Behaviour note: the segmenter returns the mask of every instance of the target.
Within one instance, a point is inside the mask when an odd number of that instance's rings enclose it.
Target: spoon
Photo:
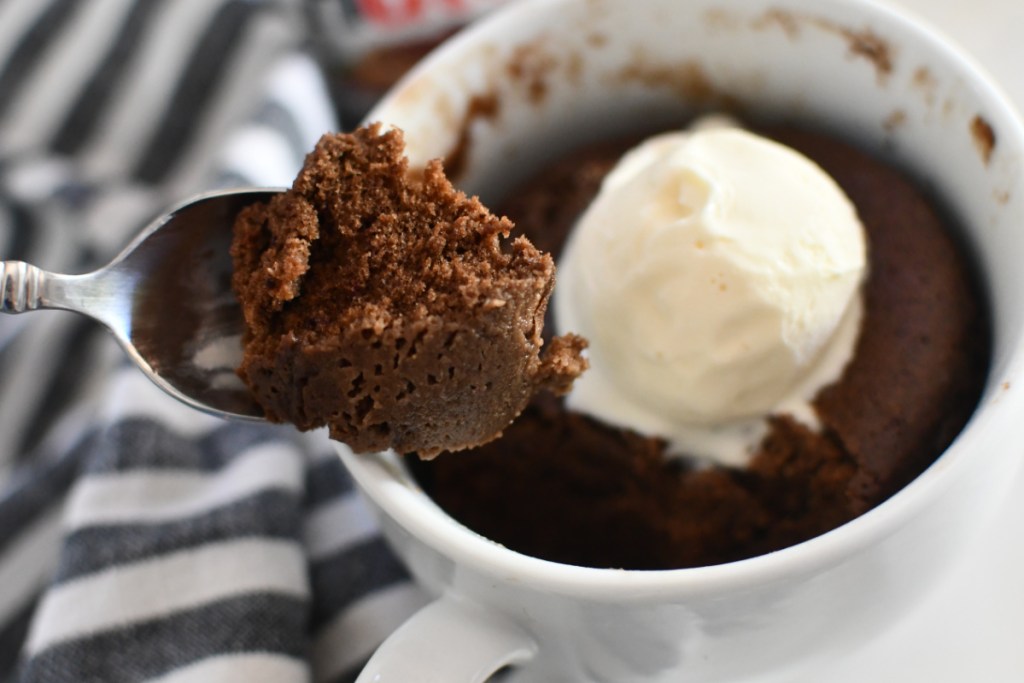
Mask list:
[[[241,361],[242,311],[231,289],[232,263],[229,252],[235,215],[249,204],[269,200],[279,189],[249,188],[203,194],[184,202],[152,221],[121,254],[105,267],[90,273],[75,275],[53,274],[22,261],[0,261],[0,313],[18,313],[39,309],[65,309],[86,315],[105,325],[144,373],[168,394],[193,407],[215,416],[257,420],[265,415],[234,371]]]

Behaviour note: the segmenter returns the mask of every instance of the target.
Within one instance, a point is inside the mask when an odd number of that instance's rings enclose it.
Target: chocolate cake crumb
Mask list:
[[[894,72],[894,48],[892,44],[869,28],[854,29],[816,15],[792,12],[784,9],[772,8],[753,21],[753,27],[758,30],[774,26],[780,28],[791,41],[799,38],[803,26],[808,25],[836,35],[846,42],[851,57],[862,58],[870,62],[881,84]]]
[[[426,457],[479,445],[497,437],[540,389],[563,394],[586,366],[581,354],[586,342],[573,334],[554,339],[541,357],[543,320],[554,281],[554,261],[523,237],[508,240],[512,224],[452,187],[438,161],[431,162],[416,180],[408,165],[401,132],[375,125],[347,134],[325,135],[308,157],[291,190],[243,211],[237,218],[232,253],[234,265],[233,285],[245,315],[244,358],[238,371],[272,421],[288,421],[305,430],[327,425],[332,436],[359,452],[393,449]]]
[[[979,115],[975,115],[971,120],[970,125],[971,134],[976,146],[983,161],[987,166],[990,162],[996,145],[996,136],[992,127],[984,118]]]
[[[472,128],[477,120],[493,120],[500,114],[500,102],[497,95],[493,93],[473,95],[468,102],[461,122],[458,127],[458,137],[452,149],[446,156],[444,163],[445,171],[449,178],[458,178],[465,170],[468,160],[469,151],[472,146]]]

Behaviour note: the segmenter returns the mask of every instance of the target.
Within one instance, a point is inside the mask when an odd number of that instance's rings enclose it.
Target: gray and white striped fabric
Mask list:
[[[301,435],[288,428],[234,424],[199,415],[162,394],[134,369],[106,333],[90,322],[62,312],[0,317],[0,681],[351,681],[376,644],[425,601],[380,539],[374,522],[323,434]],[[337,126],[319,69],[301,48],[309,42],[303,21],[310,7],[281,0],[1,0],[0,5],[0,259],[24,259],[50,270],[79,273],[106,262],[152,215],[185,196],[217,185],[286,185],[321,132]]]

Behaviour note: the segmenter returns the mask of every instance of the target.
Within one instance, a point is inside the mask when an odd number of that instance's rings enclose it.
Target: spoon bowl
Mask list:
[[[232,291],[230,247],[235,216],[248,205],[269,200],[280,188],[247,188],[201,194],[182,203],[152,221],[110,264],[90,273],[74,275],[51,273],[21,261],[0,261],[0,313],[18,313],[40,309],[64,309],[89,316],[108,327],[127,353],[152,381],[178,400],[204,412],[222,417],[259,420],[265,415],[234,371],[241,361],[242,310]]]

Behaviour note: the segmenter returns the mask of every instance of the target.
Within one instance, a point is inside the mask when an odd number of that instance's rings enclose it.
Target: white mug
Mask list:
[[[340,445],[341,457],[380,515],[385,535],[419,582],[438,597],[384,642],[358,680],[363,683],[474,683],[509,665],[508,680],[519,683],[756,681],[827,680],[827,668],[905,615],[970,548],[971,539],[992,517],[1018,466],[1024,423],[1024,297],[1024,127],[1006,99],[970,59],[915,19],[871,0],[529,0],[509,6],[454,38],[420,64],[367,117],[404,129],[412,163],[445,156],[462,143],[470,143],[456,184],[488,201],[524,177],[541,161],[580,142],[627,130],[639,120],[667,127],[698,110],[730,105],[768,118],[777,115],[842,131],[917,172],[958,219],[983,273],[994,321],[993,357],[988,381],[976,413],[946,453],[908,486],[865,515],[814,539],[767,555],[719,566],[663,571],[625,571],[564,565],[522,555],[481,537],[448,516],[424,493],[395,454],[356,456]]]

